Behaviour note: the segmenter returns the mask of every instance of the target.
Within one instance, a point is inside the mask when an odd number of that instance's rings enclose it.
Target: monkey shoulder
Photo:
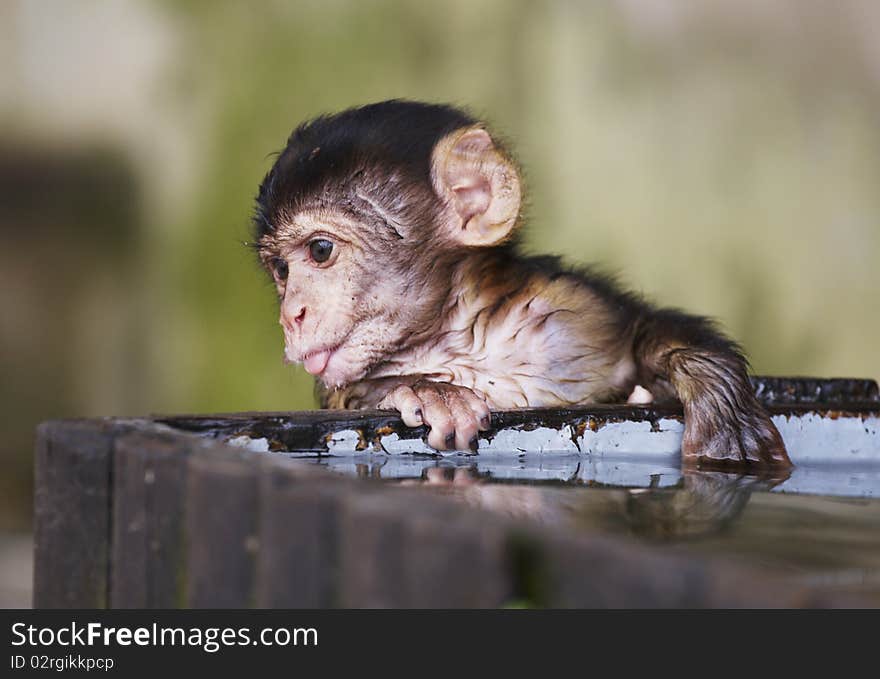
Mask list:
[[[565,330],[571,335],[570,339],[588,341],[594,345],[606,339],[617,347],[636,319],[648,310],[648,305],[636,294],[626,291],[612,277],[589,268],[567,269],[558,264],[550,268],[545,268],[533,274],[532,287],[537,291],[530,306],[534,313],[547,318],[547,324],[551,331]]]
[[[615,297],[606,293],[587,276],[526,267],[527,273],[516,286],[495,298],[488,296],[478,297],[470,309],[460,310],[458,327],[452,328],[447,336],[446,349],[435,359],[451,372],[451,382],[483,391],[495,407],[542,406],[563,406],[600,398],[613,391],[621,355],[620,307]]]

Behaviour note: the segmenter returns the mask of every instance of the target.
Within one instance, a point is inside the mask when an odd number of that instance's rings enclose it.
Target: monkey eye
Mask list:
[[[289,271],[287,262],[280,258],[274,258],[271,262],[272,271],[276,278],[283,281],[288,278]]]
[[[317,263],[325,263],[330,257],[333,250],[333,243],[325,239],[317,239],[309,243],[309,250],[311,258]]]

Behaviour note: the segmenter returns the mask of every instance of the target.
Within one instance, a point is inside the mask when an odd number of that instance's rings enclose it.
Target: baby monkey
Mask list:
[[[490,428],[490,410],[529,407],[564,407],[597,402],[680,401],[685,411],[682,459],[689,464],[783,467],[791,465],[779,433],[753,393],[741,349],[704,318],[653,306],[593,272],[567,269],[554,257],[523,257],[515,243],[522,202],[520,174],[514,161],[482,123],[451,106],[393,100],[322,116],[298,127],[260,186],[254,220],[259,257],[273,278],[279,297],[286,361],[299,362],[318,379],[323,407],[396,409],[407,426],[428,425],[428,444],[439,450],[477,450],[480,431]]]

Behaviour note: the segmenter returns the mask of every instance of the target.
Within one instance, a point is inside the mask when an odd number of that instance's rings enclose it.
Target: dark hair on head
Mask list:
[[[332,115],[322,115],[297,127],[290,136],[286,146],[260,185],[254,218],[255,240],[275,230],[275,218],[279,209],[295,209],[323,191],[330,184],[350,181],[368,166],[402,170],[406,176],[430,184],[430,159],[433,148],[438,141],[456,129],[475,124],[476,120],[465,112],[449,105],[425,103],[395,99],[353,108]]]

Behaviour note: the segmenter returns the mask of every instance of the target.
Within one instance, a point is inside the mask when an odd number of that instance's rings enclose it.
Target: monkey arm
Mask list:
[[[706,319],[666,309],[642,311],[635,320],[632,348],[638,382],[660,397],[673,395],[683,404],[685,415],[685,429],[682,445],[683,461],[692,463],[744,463],[775,467],[787,467],[791,465],[780,434],[755,396],[747,376],[747,362],[737,345],[725,337]]]

